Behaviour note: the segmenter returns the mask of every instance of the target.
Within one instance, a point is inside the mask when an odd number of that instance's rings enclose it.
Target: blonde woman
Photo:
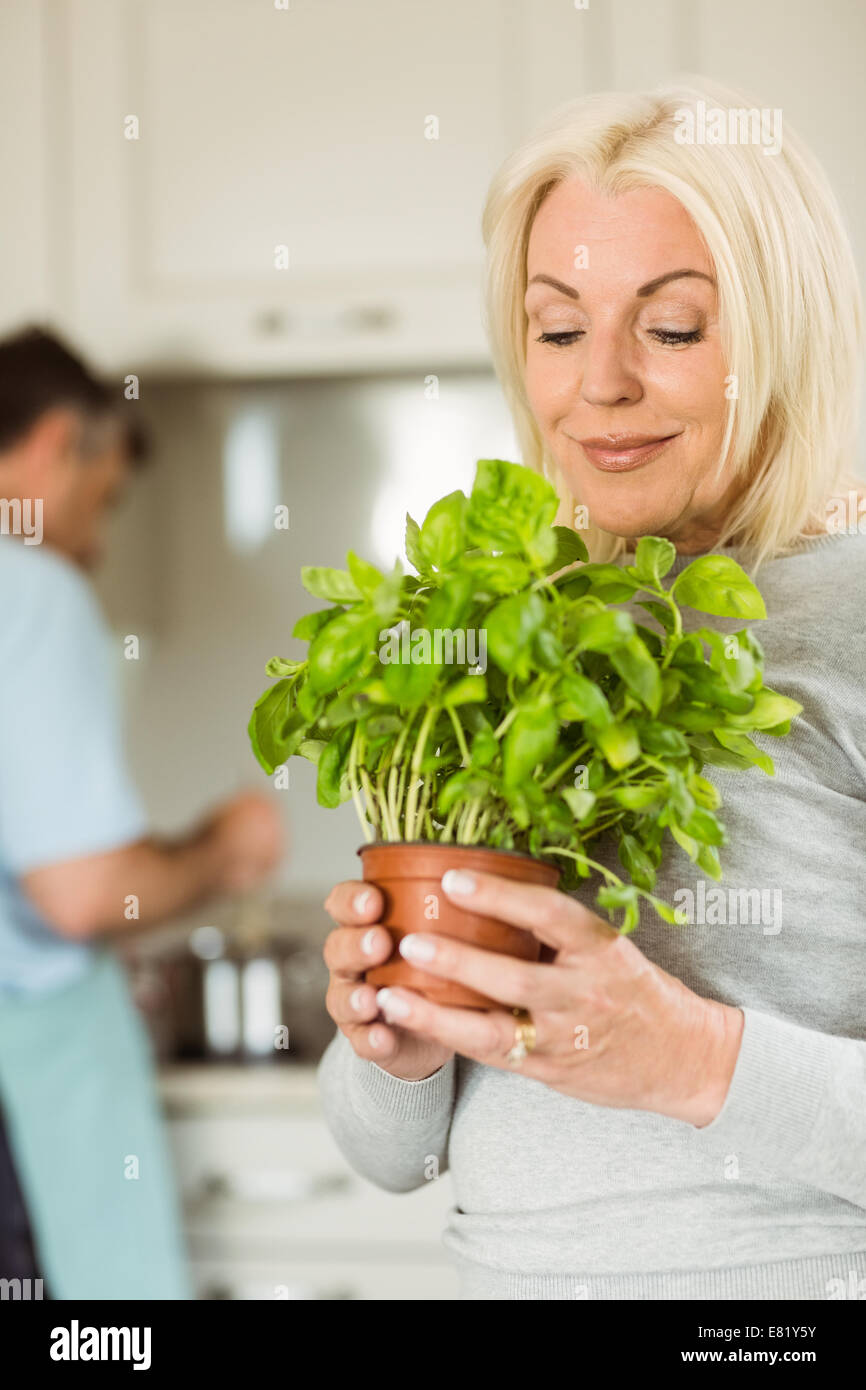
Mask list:
[[[528,1054],[515,1064],[513,1015],[442,1008],[403,988],[377,992],[361,976],[390,952],[378,889],[358,882],[337,885],[325,905],[337,924],[325,947],[332,978],[327,1005],[339,1029],[321,1064],[321,1090],[330,1125],[350,1163],[393,1192],[422,1186],[433,1154],[451,1170],[457,1200],[444,1239],[459,1263],[466,1299],[827,1299],[866,1285],[866,625],[866,508],[852,472],[860,340],[857,279],[836,203],[816,163],[787,129],[778,153],[757,142],[689,143],[683,113],[704,106],[735,115],[748,101],[700,80],[646,95],[601,95],[566,105],[524,143],[496,174],[485,209],[489,326],[495,360],[520,436],[524,463],[557,481],[567,522],[583,507],[594,559],[627,554],[642,534],[669,536],[678,550],[674,574],[697,553],[726,550],[759,575],[770,618],[760,625],[768,683],[801,702],[804,713],[779,749],[774,779],[705,768],[721,790],[730,838],[724,881],[734,904],[772,904],[772,911],[702,914],[681,930],[646,917],[634,939],[623,937],[572,896],[450,869],[441,885],[453,900],[533,931],[549,949],[544,964],[525,964],[438,937],[423,926],[401,944],[406,956],[429,972],[526,1005],[534,1028],[520,1030]],[[658,877],[662,895],[701,904],[700,871],[672,848]],[[589,1048],[574,1047],[578,1027],[588,1028]]]

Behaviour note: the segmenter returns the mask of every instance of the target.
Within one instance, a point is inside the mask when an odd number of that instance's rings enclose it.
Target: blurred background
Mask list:
[[[594,89],[652,86],[679,72],[698,72],[743,89],[759,106],[779,107],[821,158],[843,206],[862,268],[866,257],[866,194],[860,148],[866,113],[862,74],[866,13],[859,0],[621,0],[276,0],[4,0],[0,9],[0,169],[4,194],[0,241],[0,333],[37,321],[64,334],[141,417],[153,439],[153,458],[120,512],[98,590],[117,640],[131,764],[157,829],[171,833],[215,799],[267,781],[250,754],[245,727],[270,655],[299,656],[290,632],[299,615],[320,605],[300,587],[301,564],[342,564],[348,547],[382,565],[401,555],[405,511],[420,518],[434,498],[471,482],[477,456],[517,457],[513,433],[490,363],[481,318],[481,211],[489,176],[534,121],[559,102]],[[268,889],[200,912],[136,939],[123,954],[160,1063],[160,1087],[184,1202],[184,1234],[201,1298],[451,1298],[454,1286],[437,1234],[452,1196],[446,1179],[421,1193],[393,1198],[352,1175],[332,1144],[316,1106],[314,1065],[333,1030],[324,1012],[323,899],[336,880],[357,876],[361,834],[351,804],[330,812],[315,805],[315,768],[301,762],[274,794],[286,824],[289,854]],[[289,1026],[289,1048],[274,1052],[273,1025]],[[140,658],[123,660],[123,638],[139,637]]]

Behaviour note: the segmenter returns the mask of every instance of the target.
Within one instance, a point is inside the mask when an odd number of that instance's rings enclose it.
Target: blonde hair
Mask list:
[[[714,263],[719,288],[721,332],[727,372],[735,377],[737,398],[730,400],[719,468],[729,467],[744,477],[744,489],[717,541],[719,546],[736,542],[751,554],[753,564],[791,549],[805,536],[826,530],[828,499],[860,486],[854,472],[862,324],[858,277],[837,201],[816,159],[786,127],[781,152],[767,155],[761,143],[678,143],[674,133],[698,102],[745,115],[751,104],[738,93],[700,78],[688,78],[643,94],[600,93],[559,106],[504,162],[491,183],[482,219],[487,254],[486,323],[496,367],[515,425],[523,462],[554,482],[561,498],[559,521],[573,525],[576,504],[542,438],[527,399],[524,380],[526,337],[526,257],[530,230],[541,203],[557,184],[574,176],[612,195],[648,185],[668,190],[690,214]],[[593,558],[611,558],[627,547],[621,538],[591,526],[584,532]]]

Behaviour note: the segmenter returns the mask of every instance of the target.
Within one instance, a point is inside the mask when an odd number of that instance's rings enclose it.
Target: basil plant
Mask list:
[[[384,572],[349,551],[346,569],[303,567],[303,586],[327,605],[298,619],[292,636],[309,644],[305,659],[272,658],[266,672],[275,680],[255,705],[248,729],[254,753],[269,774],[296,754],[317,764],[317,800],[327,808],[353,799],[366,839],[481,845],[562,859],[564,890],[595,875],[598,907],[610,915],[622,911],[620,930],[631,931],[639,921],[639,898],[647,898],[666,922],[682,918],[652,891],[667,835],[713,880],[721,877],[719,849],[726,842],[717,787],[701,773],[706,764],[774,773],[772,759],[748,735],[785,735],[801,706],[762,685],[762,646],[748,626],[727,637],[708,626],[684,633],[682,609],[746,621],[767,616],[759,590],[731,557],[716,555],[698,557],[665,586],[677,552],[666,538],[641,538],[631,566],[588,562],[583,540],[569,528],[553,525],[559,501],[552,484],[523,466],[496,459],[479,460],[471,495],[455,491],[433,504],[421,525],[406,516],[406,555],[415,573]],[[617,843],[622,877],[593,859],[594,843],[612,835]]]

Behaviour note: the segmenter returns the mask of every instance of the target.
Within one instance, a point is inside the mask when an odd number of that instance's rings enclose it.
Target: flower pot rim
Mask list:
[[[500,855],[550,866],[561,870],[562,866],[549,859],[541,858],[523,851],[517,851],[483,844],[465,845],[449,842],[425,840],[377,840],[367,842],[358,848],[356,852],[360,857],[367,849],[404,848],[413,847],[431,849],[471,851],[476,850],[484,853]]]

